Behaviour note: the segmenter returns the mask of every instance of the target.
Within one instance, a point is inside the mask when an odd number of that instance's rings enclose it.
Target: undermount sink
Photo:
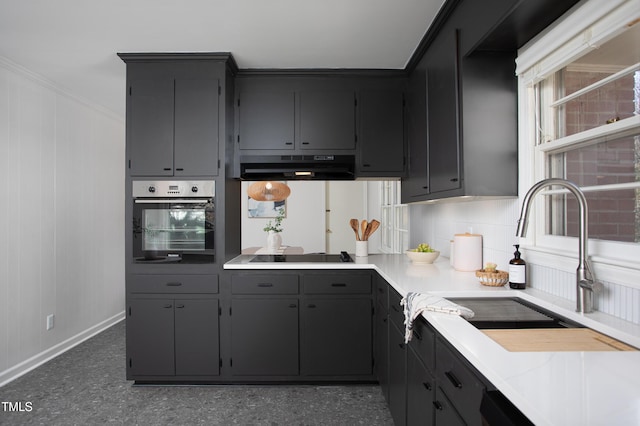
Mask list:
[[[573,351],[634,351],[638,349],[624,343],[530,303],[514,298],[454,298],[449,300],[470,309],[474,312],[474,317],[466,320],[510,352],[550,352]]]
[[[535,305],[515,298],[452,298],[451,301],[471,309],[475,316],[467,321],[479,329],[518,329],[541,328],[579,328],[583,326]]]

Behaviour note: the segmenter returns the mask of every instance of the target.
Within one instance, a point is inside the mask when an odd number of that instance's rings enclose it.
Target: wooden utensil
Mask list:
[[[356,240],[359,241],[360,241],[359,230],[359,223],[357,219],[353,218],[351,219],[350,220],[350,225],[354,232],[356,236]]]
[[[361,233],[361,239],[362,241],[366,241],[364,235],[365,237],[365,232],[367,227],[367,223],[368,223],[366,219],[363,219],[360,225]]]
[[[363,236],[363,240],[368,241],[369,237],[378,229],[380,225],[379,221],[374,219],[369,223],[368,224],[365,231]]]

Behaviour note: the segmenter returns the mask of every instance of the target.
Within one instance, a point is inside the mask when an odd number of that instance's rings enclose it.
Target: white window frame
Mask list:
[[[382,215],[381,234],[380,247],[381,252],[386,253],[401,253],[408,248],[409,230],[409,222],[407,219],[404,227],[402,227],[401,215],[407,215],[408,205],[400,203],[400,196],[401,192],[400,185],[400,181],[380,181],[380,206]],[[405,241],[405,246],[404,248],[401,241]]]
[[[636,0],[584,0],[575,6],[572,10],[520,50],[517,61],[519,108],[519,186],[520,202],[527,191],[534,183],[546,177],[545,156],[547,152],[559,149],[564,144],[575,143],[578,137],[568,137],[556,142],[537,144],[536,101],[534,85],[550,76],[588,51],[597,47],[621,33],[630,25],[640,25],[640,2]],[[526,249],[528,259],[533,263],[569,272],[575,272],[577,265],[578,238],[549,235],[545,235],[545,214],[543,196],[536,197],[527,237],[521,239],[521,245]],[[640,288],[639,274],[640,244],[589,239],[589,255],[597,280],[614,282]],[[639,127],[640,117],[633,117],[607,126],[607,132],[620,132]]]

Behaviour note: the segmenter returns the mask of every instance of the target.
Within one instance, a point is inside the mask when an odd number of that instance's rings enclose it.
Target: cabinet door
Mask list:
[[[404,127],[403,114],[404,102],[403,93],[399,91],[365,91],[360,94],[358,106],[358,110],[360,117],[359,148],[359,170],[363,173],[382,173],[388,175],[392,173],[398,176],[404,174],[405,158]]]
[[[174,156],[175,176],[209,176],[218,174],[219,145],[218,136],[219,105],[218,100],[218,79],[175,79],[175,145]]]
[[[376,313],[376,338],[375,342],[376,348],[376,373],[383,395],[389,404],[389,323],[387,310],[378,302]]]
[[[133,81],[129,89],[129,100],[127,121],[128,135],[127,143],[129,148],[130,172],[132,176],[173,176],[173,153],[174,145],[173,141],[174,95],[174,80],[170,78],[158,78],[156,79],[141,79]]]
[[[355,93],[351,91],[324,91],[320,92],[311,91],[299,93],[300,105],[300,149],[319,149],[323,150],[332,149],[355,149]]]
[[[435,381],[432,375],[427,368],[423,365],[418,356],[414,351],[412,345],[410,345],[407,354],[407,425],[421,425],[428,426],[434,424],[434,419]]]
[[[460,139],[458,51],[457,46],[457,31],[442,32],[426,53],[430,59],[427,68],[427,100],[429,189],[430,193],[460,188]]]
[[[294,298],[289,299],[234,299],[232,303],[231,324],[231,340],[232,370],[234,375],[254,375],[258,376],[275,375],[299,375],[298,350],[298,300]]]
[[[174,305],[173,300],[157,299],[138,299],[130,301],[127,314],[127,357],[128,361],[127,378],[132,379],[141,376],[161,376],[174,375],[175,371],[174,362]]]
[[[372,316],[371,299],[308,299],[304,302],[302,315],[303,321],[301,332],[302,337],[301,358],[301,371],[303,375],[368,375],[372,373]]]
[[[176,375],[219,375],[219,315],[217,299],[200,299],[198,300],[175,300],[175,365]]]
[[[407,370],[407,359],[406,355],[407,351],[406,345],[404,342],[404,335],[392,322],[389,327],[389,405],[392,417],[396,425],[406,425],[406,412],[407,390],[406,386]]]
[[[438,386],[435,393],[437,398],[433,403],[435,415],[435,424],[439,425],[456,426],[464,426],[468,423],[464,422],[453,405],[442,390]]]
[[[239,121],[239,149],[248,149],[289,150],[294,149],[295,126],[295,95],[293,91],[269,92],[256,92],[249,91],[241,93],[238,101]]]
[[[407,109],[406,113],[407,119],[408,157],[408,177],[402,181],[401,189],[402,193],[402,203],[408,203],[424,200],[429,193],[427,149],[428,138],[427,134],[426,121],[427,114],[426,109],[426,71],[422,69],[416,69],[409,78],[409,89],[407,93]]]

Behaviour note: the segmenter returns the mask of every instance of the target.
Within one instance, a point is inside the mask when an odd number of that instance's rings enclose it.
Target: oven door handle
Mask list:
[[[205,203],[210,199],[206,198],[200,199],[135,199],[133,203],[140,204],[155,204],[159,203],[180,204],[200,204]]]

